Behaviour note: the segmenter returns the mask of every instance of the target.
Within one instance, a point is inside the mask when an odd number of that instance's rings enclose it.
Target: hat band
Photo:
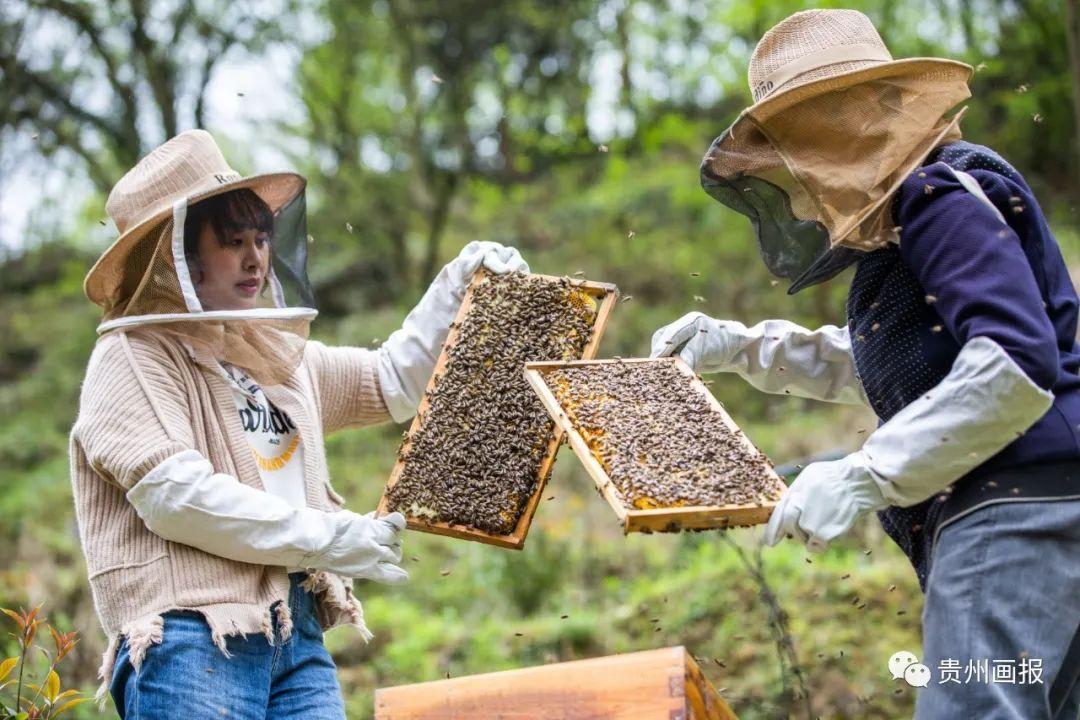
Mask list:
[[[843,62],[860,61],[891,62],[892,58],[888,51],[877,45],[869,44],[850,44],[830,47],[810,53],[779,67],[760,82],[752,90],[754,102],[758,102],[778,88],[794,78],[808,71]]]

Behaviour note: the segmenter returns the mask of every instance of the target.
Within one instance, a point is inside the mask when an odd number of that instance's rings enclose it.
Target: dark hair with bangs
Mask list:
[[[219,243],[225,244],[230,234],[238,230],[256,229],[261,232],[273,233],[274,216],[268,204],[252,190],[247,188],[242,188],[213,196],[189,206],[184,226],[184,246],[185,254],[188,259],[198,258],[198,243],[199,235],[204,224],[209,223]]]

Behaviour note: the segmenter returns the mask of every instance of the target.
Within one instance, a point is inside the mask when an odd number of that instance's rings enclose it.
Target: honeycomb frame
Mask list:
[[[753,444],[690,367],[679,356],[655,359],[643,358],[557,362],[529,362],[525,367],[526,378],[552,417],[567,435],[569,444],[602,495],[615,512],[626,534],[633,532],[678,532],[684,530],[701,530],[751,526],[767,522],[773,510],[787,486],[775,472],[771,463]],[[713,412],[717,413],[726,426],[744,445],[746,449],[761,455],[765,471],[774,487],[773,498],[762,502],[720,505],[684,505],[642,509],[634,508],[610,476],[581,429],[573,422],[547,380],[552,371],[566,368],[594,366],[611,363],[671,363],[684,375],[694,390],[702,394]]]

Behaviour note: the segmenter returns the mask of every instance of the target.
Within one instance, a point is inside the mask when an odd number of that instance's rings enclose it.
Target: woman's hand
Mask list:
[[[869,405],[857,374],[847,327],[825,326],[810,330],[785,320],[766,320],[750,327],[738,321],[713,319],[699,312],[693,312],[658,330],[653,336],[651,358],[678,355],[697,373],[734,372],[762,391],[777,394],[781,393],[831,402]]]
[[[294,507],[283,498],[239,482],[234,476],[214,472],[209,459],[194,450],[186,450],[171,456],[151,470],[127,492],[127,498],[149,530],[170,541],[186,544],[225,558],[255,564],[323,569],[350,577],[360,577],[386,583],[407,581],[409,574],[394,564],[401,560],[401,533],[405,528],[405,518],[397,512],[376,519],[373,512],[363,516],[347,510],[328,512],[309,507]]]
[[[516,248],[489,241],[472,241],[463,248],[455,259],[448,263],[432,284],[432,288],[438,286],[445,273],[449,282],[449,289],[461,299],[475,271],[482,267],[495,274],[504,274],[510,272],[529,273],[529,267]]]
[[[655,358],[676,355],[680,357],[696,372],[715,372],[724,368],[737,346],[727,334],[724,322],[713,319],[700,312],[691,312],[656,331],[653,336],[650,357]]]
[[[402,514],[396,512],[377,518],[373,512],[363,515],[346,510],[339,510],[333,514],[336,528],[334,538],[330,545],[304,559],[304,566],[328,571],[351,578],[361,578],[388,584],[398,584],[408,580],[409,574],[397,565],[402,557],[401,533],[405,530],[406,522]]]
[[[868,512],[882,509],[888,505],[872,475],[865,454],[859,451],[838,460],[813,463],[806,467],[784,493],[771,515],[765,536],[765,543],[771,546],[777,544],[783,536],[790,536],[804,543],[810,551],[823,552],[830,542],[847,533],[858,519]]]
[[[766,535],[767,544],[775,544],[784,534],[791,534],[817,551],[848,530],[862,513],[891,505],[909,507],[940,493],[1002,450],[1036,423],[1052,406],[1054,395],[1035,384],[997,342],[981,335],[964,344],[947,377],[870,433],[863,448],[838,461],[813,463],[800,474],[775,508]]]

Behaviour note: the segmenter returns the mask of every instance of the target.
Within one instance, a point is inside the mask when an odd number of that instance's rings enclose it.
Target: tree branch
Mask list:
[[[220,46],[216,48],[207,48],[205,57],[201,68],[195,107],[194,112],[194,118],[195,126],[199,128],[205,128],[205,110],[206,90],[212,75],[213,69],[219,58],[224,54]]]
[[[762,543],[757,544],[753,560],[738,543],[726,531],[719,533],[719,538],[734,550],[741,563],[758,586],[760,595],[769,610],[769,621],[777,647],[777,651],[784,701],[790,706],[790,690],[788,682],[788,671],[793,676],[796,686],[793,694],[795,699],[803,700],[807,720],[813,717],[811,698],[806,686],[804,673],[798,659],[793,640],[787,621],[787,614],[782,608],[765,574],[762,553]]]
[[[114,151],[121,156],[134,145],[134,152],[138,153],[138,144],[137,110],[134,94],[134,88],[120,79],[118,62],[104,43],[102,36],[104,29],[95,23],[92,11],[86,6],[64,0],[31,0],[31,5],[54,12],[72,22],[80,33],[88,39],[97,56],[101,59],[106,71],[106,80],[112,88],[122,109],[120,119],[123,130],[118,129],[109,139],[114,145]]]
[[[429,222],[426,252],[419,278],[422,285],[431,281],[435,274],[435,269],[438,259],[440,242],[446,226],[449,215],[449,211],[459,185],[460,172],[444,172],[440,174],[442,178],[437,191],[435,205],[430,215]]]
[[[130,34],[133,48],[141,59],[146,78],[159,111],[166,137],[172,137],[178,133],[175,103],[175,70],[167,56],[160,56],[146,31],[145,24],[147,12],[144,0],[131,0],[131,11],[134,20]]]
[[[115,140],[122,140],[122,136],[118,132],[106,119],[76,104],[54,83],[41,73],[35,72],[15,57],[9,57],[7,62],[2,67],[8,77],[20,77],[36,89],[41,92],[46,100],[59,106],[72,117],[96,128]]]

